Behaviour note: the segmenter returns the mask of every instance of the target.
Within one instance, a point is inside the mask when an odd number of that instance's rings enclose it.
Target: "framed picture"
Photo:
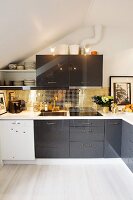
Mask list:
[[[113,96],[114,96],[114,102],[118,104],[117,105],[121,106],[133,103],[133,76],[110,76],[110,95]]]
[[[0,115],[6,113],[6,106],[5,101],[5,97],[4,93],[0,93]]]

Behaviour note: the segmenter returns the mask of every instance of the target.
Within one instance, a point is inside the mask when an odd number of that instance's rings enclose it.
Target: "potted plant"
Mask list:
[[[103,112],[106,113],[108,112],[112,102],[113,102],[114,97],[112,96],[94,96],[92,97],[93,101],[94,102],[99,105],[103,107]]]

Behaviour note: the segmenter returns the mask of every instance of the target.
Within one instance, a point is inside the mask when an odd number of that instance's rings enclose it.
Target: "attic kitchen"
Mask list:
[[[125,17],[124,13],[128,13],[133,4],[121,2],[123,11],[118,18],[119,23],[109,20],[111,15],[110,10],[119,9],[119,2],[107,2],[102,0],[100,5],[97,0],[81,0],[72,0],[70,5],[69,1],[62,0],[62,5],[60,0],[54,2],[46,0],[45,5],[49,11],[49,14],[43,12],[44,1],[40,1],[40,5],[36,5],[35,0],[32,4],[27,3],[27,8],[29,8],[31,13],[27,12],[24,19],[20,18],[20,13],[16,14],[25,29],[27,36],[23,36],[27,42],[27,51],[21,41],[21,46],[17,47],[17,42],[14,41],[18,51],[14,50],[10,51],[8,58],[4,54],[0,61],[0,200],[13,199],[25,199],[30,200],[39,199],[71,199],[76,195],[77,199],[85,199],[133,200],[133,194],[132,190],[133,182],[133,77],[132,66],[133,48],[131,25],[126,23],[129,19],[129,14]],[[46,25],[50,32],[49,26],[42,21],[35,20],[33,25],[29,16],[34,11],[41,17],[47,16],[50,23],[50,12],[56,22],[59,29],[53,28],[54,33],[60,32],[57,37],[51,35],[51,40],[41,25]],[[53,10],[57,2],[60,6],[59,10],[65,14],[71,6],[73,8],[76,1],[77,9],[76,18],[72,19],[73,14],[70,8],[69,11],[70,16],[65,20],[71,31],[63,29],[63,23],[61,29],[58,21],[60,14]],[[30,23],[33,26],[35,41],[30,37],[26,28]],[[9,13],[13,12],[13,7],[9,1],[8,9]],[[107,6],[108,14],[103,10],[101,5]],[[15,7],[24,6],[24,2],[15,4]],[[30,51],[32,44],[36,46],[36,51]],[[26,56],[20,54],[24,47]],[[97,11],[100,14],[98,18],[93,13]],[[86,11],[86,19],[82,25],[83,19]],[[19,40],[21,40],[22,35],[18,33]],[[79,25],[74,29],[74,23]],[[45,42],[43,37],[42,33],[45,33]],[[38,10],[33,10],[36,6]],[[122,24],[126,24],[126,29]],[[12,20],[15,16],[11,15]],[[40,49],[41,43],[44,44]],[[20,31],[17,29],[16,34]]]

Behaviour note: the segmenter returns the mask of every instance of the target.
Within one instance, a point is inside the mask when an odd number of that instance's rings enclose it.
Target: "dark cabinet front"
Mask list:
[[[36,85],[40,87],[53,88],[68,88],[69,86],[69,78],[68,61],[68,56],[62,56],[42,55],[38,55],[36,56],[37,74],[36,81]]]
[[[116,119],[111,119],[109,120],[105,120],[105,155],[103,155],[107,158],[116,158],[121,156],[121,143],[122,127],[122,120]]]
[[[103,70],[103,57],[102,55],[92,56],[88,56],[80,55],[78,56],[69,56],[70,75],[70,86],[102,86],[102,82],[103,76],[102,78]]]
[[[121,152],[121,156],[123,160],[132,172],[133,172],[133,125],[130,124],[124,121],[123,120],[122,127],[122,143]]]
[[[103,158],[104,146],[104,120],[89,120],[86,119],[82,120],[70,120],[70,157],[73,158]]]
[[[37,71],[36,84],[37,86],[49,88],[66,88],[74,86],[80,86],[78,87],[85,86],[102,86],[103,60],[103,56],[101,55],[94,56],[88,55],[90,56],[78,55],[59,55],[55,56],[49,55],[37,55],[36,58]]]
[[[74,56],[69,56],[69,85],[72,86],[83,86],[87,84],[87,58],[86,56],[78,55],[80,56],[72,55]]]
[[[35,142],[35,157],[38,158],[65,158],[69,157],[69,121],[67,120],[35,120],[34,123]]]

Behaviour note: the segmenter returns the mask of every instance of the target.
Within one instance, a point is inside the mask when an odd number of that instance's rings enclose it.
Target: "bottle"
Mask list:
[[[44,107],[44,111],[48,111],[48,106],[47,102],[45,102]]]
[[[84,48],[81,48],[81,55],[84,55],[85,53]]]
[[[53,111],[52,110],[53,106],[52,108],[52,104],[53,103],[49,102],[48,109],[49,111]]]

